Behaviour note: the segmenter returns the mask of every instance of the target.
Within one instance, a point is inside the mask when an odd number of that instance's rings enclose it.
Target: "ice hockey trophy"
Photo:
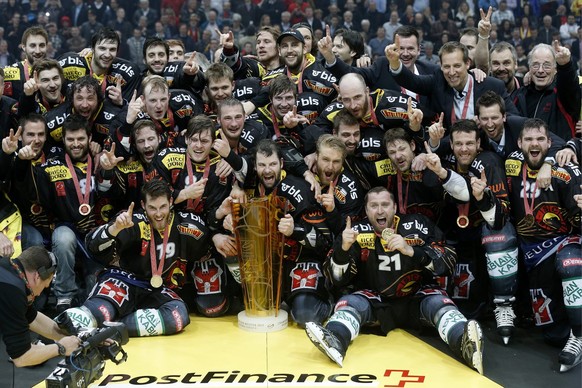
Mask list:
[[[245,203],[233,202],[232,206],[233,226],[236,239],[238,254],[238,260],[245,310],[238,314],[238,327],[246,331],[263,333],[279,331],[286,328],[288,324],[288,315],[286,311],[280,310],[284,237],[278,230],[278,221],[285,213],[287,200],[276,196],[272,195],[258,198],[253,198]]]

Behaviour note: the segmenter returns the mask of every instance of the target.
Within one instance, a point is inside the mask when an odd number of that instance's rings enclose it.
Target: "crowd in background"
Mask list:
[[[458,40],[461,29],[476,26],[479,19],[479,9],[494,7],[490,44],[505,40],[515,46],[519,57],[519,76],[527,71],[526,57],[531,48],[540,42],[550,44],[555,38],[571,49],[576,61],[580,61],[581,36],[580,24],[581,4],[580,0],[560,1],[535,0],[531,2],[519,0],[500,1],[430,0],[343,0],[335,1],[245,0],[237,5],[225,0],[113,0],[108,1],[56,0],[1,0],[0,8],[0,67],[13,63],[23,52],[18,49],[23,31],[31,25],[43,25],[49,33],[50,42],[47,56],[53,59],[68,51],[79,51],[89,45],[91,36],[103,26],[109,26],[120,34],[122,44],[118,55],[139,64],[143,64],[142,49],[146,37],[155,36],[164,39],[178,39],[183,42],[187,52],[198,51],[212,61],[219,44],[219,32],[232,31],[238,44],[246,54],[254,54],[254,37],[257,29],[265,25],[278,26],[281,32],[288,30],[293,24],[304,21],[311,25],[316,41],[323,36],[326,24],[330,26],[332,37],[339,28],[357,31],[364,37],[366,52],[373,57],[382,56],[386,46],[391,43],[394,31],[402,25],[412,25],[420,31],[422,59],[438,64],[438,49],[447,41]]]

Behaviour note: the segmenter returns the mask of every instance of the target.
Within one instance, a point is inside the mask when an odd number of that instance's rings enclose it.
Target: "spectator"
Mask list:
[[[458,9],[455,15],[454,20],[457,26],[457,28],[461,29],[466,27],[466,20],[468,16],[474,16],[474,14],[466,0],[462,0],[458,5]]]
[[[97,15],[93,9],[88,9],[88,21],[84,23],[80,26],[81,35],[88,41],[90,41],[92,36],[101,29],[103,28],[103,25],[97,21]]]
[[[48,34],[48,43],[50,43],[56,55],[59,56],[65,52],[65,43],[63,38],[58,31],[56,23],[47,23],[46,29]]]
[[[446,10],[442,9],[439,12],[439,20],[435,22],[431,25],[431,41],[437,41],[442,40],[441,34],[447,33],[449,40],[458,40],[459,36],[459,33],[455,23],[450,19]]]
[[[390,20],[385,23],[384,23],[382,27],[384,28],[386,36],[388,36],[391,44],[395,32],[398,28],[402,26],[402,23],[399,22],[399,16],[397,11],[391,11],[390,16]]]
[[[89,7],[95,14],[98,22],[105,25],[114,18],[114,13],[108,5],[103,2],[103,0],[94,0],[92,4]]]
[[[149,0],[139,0],[139,7],[134,13],[132,19],[134,26],[140,25],[140,18],[145,17],[147,21],[147,25],[146,26],[148,30],[153,30],[155,22],[158,20],[159,16],[158,12],[154,9],[150,8],[149,4]]]
[[[567,22],[561,25],[559,29],[560,33],[562,44],[567,46],[571,46],[573,42],[577,39],[579,26],[576,22],[574,15],[567,15]]]
[[[391,39],[388,39],[384,27],[378,27],[376,37],[371,39],[369,42],[369,46],[371,47],[372,53],[372,58],[380,57],[384,56],[384,50],[387,45],[391,43]]]
[[[262,13],[270,14],[271,20],[274,25],[280,24],[283,12],[287,9],[283,0],[265,0],[261,2],[260,9]]]
[[[513,27],[512,23],[508,20],[504,19],[502,23],[498,28],[498,35],[501,40],[504,41],[508,42],[512,39],[513,31]]]
[[[71,18],[72,26],[80,27],[82,24],[88,20],[88,8],[83,0],[73,0],[73,6],[68,16]]]
[[[216,11],[217,10],[211,9],[207,14],[207,19],[206,23],[202,24],[201,23],[201,28],[206,31],[210,31],[212,36],[212,38],[219,39],[220,37],[218,32],[216,31],[222,29],[222,27],[218,22],[218,15]]]
[[[184,4],[179,14],[180,16],[180,21],[183,23],[187,23],[190,21],[193,14],[196,14],[200,23],[205,22],[206,20],[206,15],[204,11],[198,6],[198,0],[187,0]]]
[[[363,17],[370,20],[372,30],[377,30],[383,23],[385,19],[385,14],[378,11],[377,6],[377,1],[372,0],[368,2],[368,6],[364,12]]]
[[[433,43],[429,41],[425,41],[423,45],[425,54],[418,57],[419,60],[436,65],[440,65],[440,60],[438,56],[434,52],[434,45]]]
[[[43,12],[48,15],[48,21],[54,23],[59,23],[61,16],[63,16],[64,12],[63,8],[62,8],[60,0],[47,0],[44,7]]]
[[[280,27],[281,32],[284,32],[292,28],[291,19],[291,13],[287,11],[285,11],[281,14],[281,18]]]
[[[512,11],[507,7],[507,2],[504,0],[499,1],[499,9],[495,10],[491,16],[491,22],[501,26],[503,20],[510,20],[511,24],[515,24],[515,17]]]
[[[346,29],[349,30],[356,29],[356,27],[353,20],[353,15],[351,11],[345,11],[343,15],[343,22],[344,23],[340,24],[340,28]]]
[[[252,23],[253,24],[258,24],[259,19],[261,14],[261,11],[256,4],[253,3],[252,0],[244,0],[244,2],[237,7],[235,11],[242,16],[242,25],[247,26]]]
[[[543,23],[538,32],[538,38],[537,43],[544,43],[550,45],[552,44],[553,38],[555,34],[559,34],[559,32],[556,28],[552,26],[552,17],[548,15],[545,15],[542,20]]]
[[[9,50],[14,53],[19,52],[18,48],[20,43],[21,38],[26,28],[27,28],[25,24],[21,22],[21,14],[15,12],[10,20],[5,32],[6,34],[6,39],[9,45]]]
[[[310,26],[312,31],[314,31],[318,29],[324,30],[325,28],[323,23],[321,19],[315,18],[314,13],[314,8],[310,6],[305,8],[305,17],[304,21]]]
[[[127,44],[129,48],[129,60],[142,68],[144,67],[143,47],[145,42],[145,38],[142,34],[142,30],[138,28],[134,28],[133,32],[133,36],[127,39]]]
[[[187,53],[195,50],[196,45],[191,35],[191,31],[188,25],[189,24],[181,23],[179,27],[178,34],[173,38],[179,40],[183,43],[184,49]],[[194,29],[194,31],[198,31],[198,29]]]
[[[1,41],[0,39],[0,68],[3,68],[13,64],[18,61],[17,60],[12,54],[8,52],[8,43],[6,40],[2,39]]]
[[[552,18],[552,24],[556,29],[560,29],[561,26],[566,23],[568,18],[566,5],[561,4],[557,7],[556,12],[556,13]]]
[[[121,41],[125,41],[131,36],[133,28],[132,24],[126,19],[126,13],[124,8],[119,7],[116,12],[116,16],[115,20],[110,21],[108,25],[111,28],[116,31],[121,31]]]

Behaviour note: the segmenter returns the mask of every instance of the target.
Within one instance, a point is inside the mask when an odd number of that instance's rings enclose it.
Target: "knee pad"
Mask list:
[[[66,313],[70,319],[75,329],[78,331],[85,329],[90,329],[97,328],[103,321],[98,322],[98,321],[88,307],[84,306],[79,306],[81,307],[76,307],[67,309]]]
[[[490,279],[492,291],[495,296],[511,297],[515,294],[517,287],[518,255],[518,246],[515,228],[508,221],[501,230],[492,230],[486,222],[482,227],[482,244],[484,249],[487,262],[487,271]]]
[[[319,324],[323,323],[329,316],[331,312],[331,304],[327,301],[323,300],[315,294],[307,293],[298,293],[293,299],[291,303],[291,315],[293,319],[300,327],[304,327],[307,322],[315,322]]]
[[[561,279],[564,304],[571,324],[577,326],[582,325],[582,319],[580,315],[582,308],[582,258],[581,245],[577,243],[571,243],[562,247],[557,251],[555,264],[557,273]]]
[[[102,298],[88,298],[84,303],[82,307],[83,308],[90,312],[96,321],[98,326],[102,326],[103,322],[110,321],[115,321],[118,315],[117,310],[112,303]]]
[[[157,309],[152,308],[148,309],[140,309],[131,314],[122,318],[122,322],[126,324],[130,337],[139,337],[174,334],[182,331],[190,322],[186,305],[180,301],[172,301],[166,303]]]
[[[453,301],[453,300],[444,295],[435,294],[424,297],[420,304],[420,315],[422,320],[431,326],[437,327],[438,323],[441,318],[448,310],[457,309],[457,307]]]

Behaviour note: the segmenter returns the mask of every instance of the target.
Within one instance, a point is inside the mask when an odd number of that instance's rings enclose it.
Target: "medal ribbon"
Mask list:
[[[188,176],[190,184],[193,184],[194,175],[193,174],[192,163],[188,152],[186,152],[186,164]],[[201,200],[202,196],[195,200],[189,199],[187,201],[187,209],[194,211],[198,205]],[[202,179],[208,178],[209,174],[210,164],[210,159],[211,158],[207,157],[205,165]]]
[[[468,79],[469,83],[469,85],[467,93],[465,97],[464,105],[462,110],[461,119],[466,119],[468,109],[472,94],[473,84],[473,80],[470,76]],[[456,121],[455,106],[454,102],[453,105],[451,115],[451,123],[455,123]]]
[[[73,182],[76,192],[77,197],[80,205],[89,204],[91,189],[92,163],[92,159],[89,155],[87,158],[86,179],[85,189],[85,193],[81,193],[81,189],[75,168],[68,154],[65,154],[65,159],[67,166],[71,173]]]
[[[526,215],[532,215],[533,217],[533,212],[535,199],[535,195],[537,191],[537,179],[536,181],[533,188],[532,194],[531,203],[529,202],[528,193],[526,189],[527,177],[527,171],[526,173],[527,168],[525,164],[524,165],[522,171],[523,182],[524,194],[524,208]]]
[[[297,85],[298,91],[297,89],[298,94],[301,94],[303,90],[302,89],[303,72],[305,68],[307,60],[303,59],[300,71],[297,77],[298,77],[298,81]],[[293,75],[290,71],[288,67],[287,68],[287,75],[290,80],[293,80]]]
[[[278,120],[273,109],[272,104],[270,108],[271,117],[273,124],[275,135],[278,140],[281,136],[281,133],[279,129]]]
[[[154,228],[150,223],[150,231],[151,235],[150,246],[150,259],[151,263],[152,277],[162,275],[164,266],[166,253],[166,249],[169,237],[169,230],[173,220],[173,216],[171,216],[169,221],[164,230],[163,237],[162,247],[160,256],[159,261],[159,265],[156,265],[157,255],[156,251],[156,247],[154,235]]]
[[[397,178],[398,198],[399,212],[402,214],[407,214],[406,210],[409,191],[409,188],[410,182],[408,179],[406,187],[406,192],[404,198],[403,197],[402,176],[401,172],[397,172]]]
[[[369,104],[368,102],[370,113],[370,119],[372,123],[376,126],[379,126],[379,123],[377,117],[375,113],[375,109],[373,104],[373,100],[370,94],[369,99]]]

